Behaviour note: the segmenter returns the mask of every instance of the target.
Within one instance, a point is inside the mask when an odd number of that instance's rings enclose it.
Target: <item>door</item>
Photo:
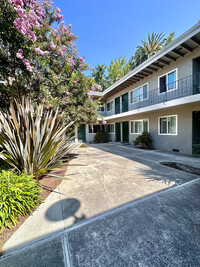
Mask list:
[[[128,93],[127,93],[123,95],[122,96],[122,112],[127,112],[128,110]]]
[[[193,92],[194,94],[199,93],[200,93],[200,57],[193,59]]]
[[[123,142],[129,142],[129,125],[128,121],[124,122],[122,124],[122,130],[123,138]]]
[[[78,141],[81,142],[85,142],[86,140],[85,125],[86,124],[81,124],[78,128]]]
[[[192,150],[194,154],[200,154],[200,111],[194,111],[193,114],[193,135],[192,146]]]
[[[116,97],[118,98],[115,98],[115,114],[119,114],[120,112],[120,97]]]
[[[118,123],[115,123],[115,141],[121,141],[121,128],[120,124],[121,126],[120,122],[116,122]]]

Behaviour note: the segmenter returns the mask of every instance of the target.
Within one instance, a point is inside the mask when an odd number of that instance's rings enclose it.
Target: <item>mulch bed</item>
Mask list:
[[[50,193],[54,191],[57,186],[62,182],[62,179],[54,178],[51,177],[47,175],[44,175],[39,181],[43,188],[43,192],[39,195],[45,200],[48,197]],[[12,235],[25,221],[35,210],[34,208],[31,213],[29,215],[25,216],[19,216],[18,220],[18,224],[11,229],[5,228],[4,229],[2,233],[0,233],[0,257],[3,253],[2,247],[6,242]],[[50,172],[50,174],[59,176],[64,177],[65,174],[67,169],[68,163],[69,162],[65,162],[61,167],[55,170]]]
[[[197,168],[186,164],[175,162],[161,162],[160,164],[173,168],[186,172],[192,174],[200,176],[200,168]]]

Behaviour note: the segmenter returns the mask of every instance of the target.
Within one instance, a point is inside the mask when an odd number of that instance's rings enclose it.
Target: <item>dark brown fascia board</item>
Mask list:
[[[171,63],[162,59],[158,59],[157,61],[162,63],[166,65],[169,65]]]
[[[192,50],[194,49],[184,43],[182,44],[181,45],[181,46],[190,52],[194,51]]]
[[[191,37],[190,39],[197,44],[200,45],[200,40],[199,40],[195,37]]]
[[[176,58],[168,54],[164,55],[164,57],[165,57],[172,60],[172,61],[176,61]]]
[[[175,49],[173,49],[172,52],[182,57],[184,57],[184,54],[181,52]]]

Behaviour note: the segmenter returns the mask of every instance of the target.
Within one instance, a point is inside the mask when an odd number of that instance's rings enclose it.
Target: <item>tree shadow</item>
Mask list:
[[[74,198],[68,198],[58,201],[49,207],[45,214],[45,216],[49,221],[53,221],[54,222],[64,220],[69,218],[72,217],[74,218],[73,224],[75,224],[81,222],[86,219],[86,216],[82,214],[82,216],[80,217],[78,217],[75,215],[78,210],[79,210],[80,206],[80,201]],[[55,212],[56,211],[58,212]]]

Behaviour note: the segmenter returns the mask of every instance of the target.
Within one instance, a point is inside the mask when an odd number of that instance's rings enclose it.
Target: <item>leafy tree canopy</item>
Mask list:
[[[58,8],[52,8],[53,3],[49,0],[44,0],[42,3],[35,0],[0,0],[0,92],[0,107],[4,108],[9,105],[10,98],[15,98],[19,100],[24,96],[30,96],[35,102],[39,102],[45,98],[47,106],[58,108],[65,113],[66,120],[86,121],[95,120],[97,117],[96,108],[98,100],[94,100],[89,94],[89,90],[101,90],[101,87],[94,83],[93,79],[85,76],[83,71],[89,68],[83,57],[78,56],[76,46],[73,42],[78,38],[73,34],[71,25],[66,26],[62,19],[61,10]]]

